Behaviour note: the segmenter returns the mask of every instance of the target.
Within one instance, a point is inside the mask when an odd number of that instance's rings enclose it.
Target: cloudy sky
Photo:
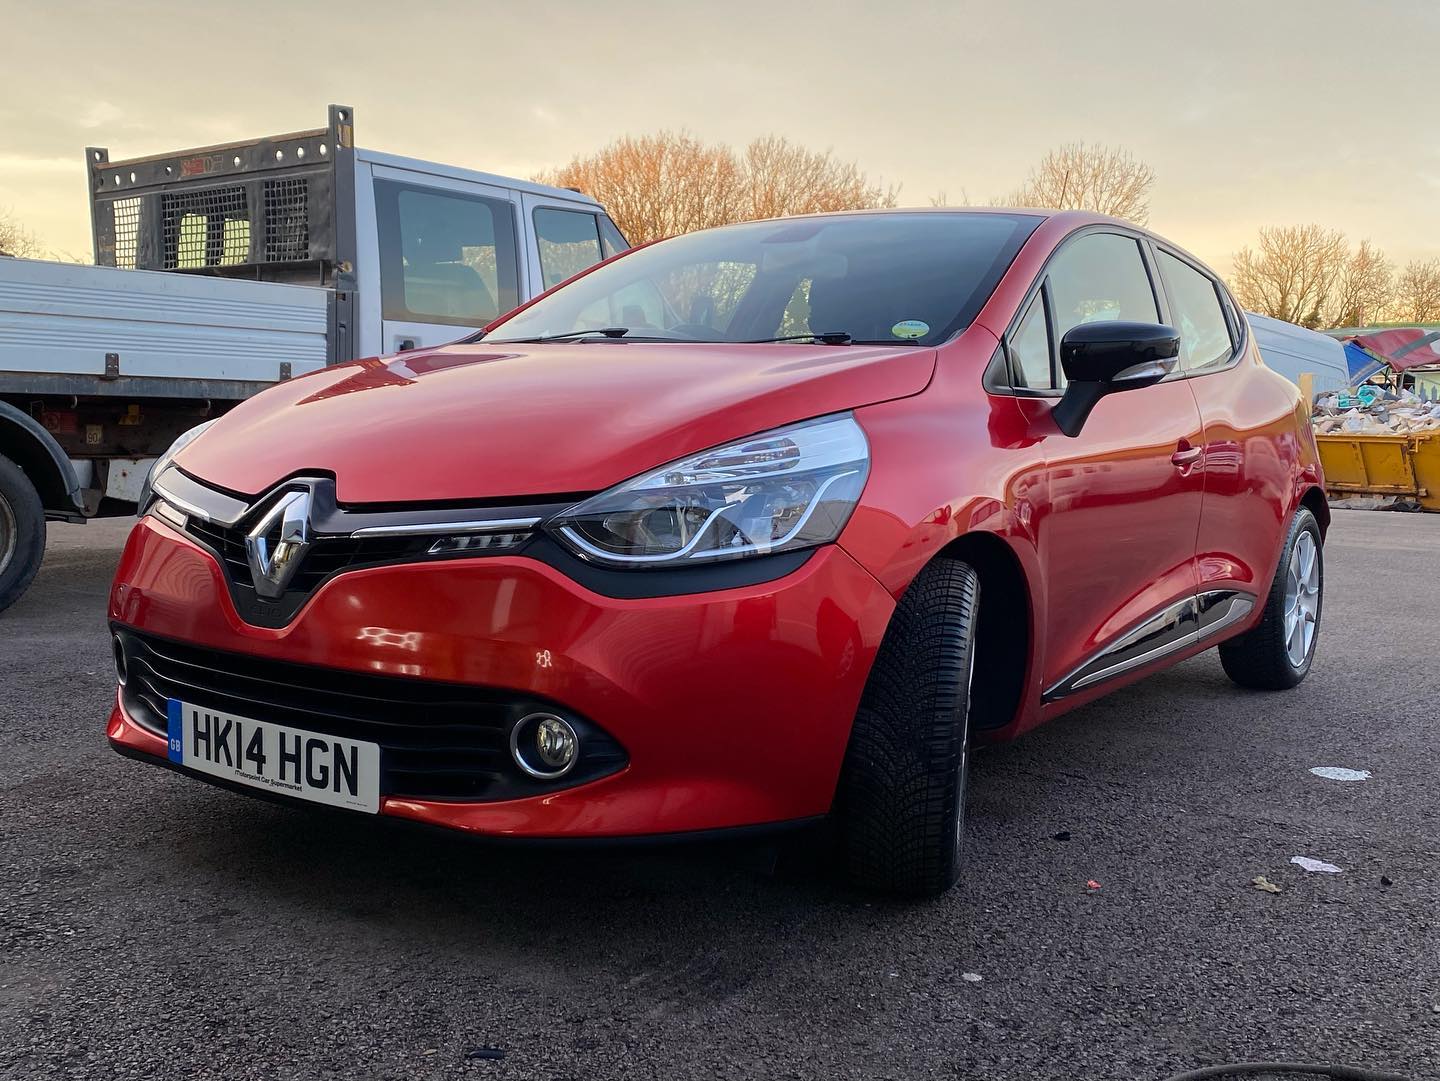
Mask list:
[[[771,131],[856,161],[874,177],[901,185],[901,203],[923,205],[943,190],[951,203],[987,200],[1012,188],[1047,149],[1073,139],[1124,145],[1155,169],[1151,226],[1223,268],[1260,225],[1317,222],[1372,239],[1398,261],[1440,256],[1439,4],[1431,0],[988,0],[890,0],[799,4],[780,0],[483,2],[251,0],[244,4],[154,1],[0,0],[9,45],[0,73],[0,202],[53,249],[88,257],[90,243],[82,147],[103,144],[118,158],[322,126],[329,101],[352,105],[360,145],[512,175],[527,175],[623,135],[680,127],[704,138],[739,143]]]

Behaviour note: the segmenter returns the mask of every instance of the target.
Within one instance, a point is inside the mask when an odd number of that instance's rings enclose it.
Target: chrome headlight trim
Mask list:
[[[178,453],[200,436],[219,418],[212,418],[180,434],[165,451],[152,464],[140,491],[137,507],[138,513],[144,515],[155,493],[155,483],[170,466]]]
[[[696,453],[641,475],[572,506],[551,519],[546,528],[578,558],[611,567],[636,569],[700,565],[816,547],[836,540],[858,502],[869,472],[869,444],[853,415],[847,412],[768,430]],[[671,531],[658,536],[652,524]]]

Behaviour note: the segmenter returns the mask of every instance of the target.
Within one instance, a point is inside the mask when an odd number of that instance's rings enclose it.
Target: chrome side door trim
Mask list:
[[[1054,702],[1076,692],[1116,678],[1125,673],[1190,647],[1241,620],[1253,610],[1257,598],[1241,591],[1210,591],[1181,600],[1147,617],[1088,658],[1042,694],[1042,703]]]
[[[1200,595],[1199,625],[1197,635],[1199,639],[1207,638],[1244,619],[1254,610],[1257,598],[1252,595],[1238,591],[1216,591]],[[1206,599],[1211,599],[1207,606]]]

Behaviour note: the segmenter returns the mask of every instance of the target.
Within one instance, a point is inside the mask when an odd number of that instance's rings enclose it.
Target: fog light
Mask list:
[[[510,737],[510,749],[515,762],[526,774],[541,779],[556,779],[568,773],[578,759],[579,739],[574,729],[567,721],[553,714],[537,713],[522,718],[512,729]]]
[[[122,639],[115,633],[112,637],[112,646],[114,662],[118,682],[121,687],[126,685],[128,677],[128,663]]]

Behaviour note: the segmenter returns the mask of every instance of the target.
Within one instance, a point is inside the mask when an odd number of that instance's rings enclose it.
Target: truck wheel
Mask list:
[[[1222,667],[1231,680],[1241,687],[1270,690],[1289,689],[1299,684],[1310,670],[1317,642],[1323,599],[1323,555],[1320,531],[1312,512],[1303,507],[1298,510],[1287,535],[1279,566],[1267,597],[1262,620],[1251,630],[1218,646]]]
[[[917,576],[900,601],[883,640],[857,712],[835,801],[842,849],[848,876],[861,887],[912,897],[939,895],[955,883],[960,867],[968,761],[968,720],[980,589],[977,572],[966,563],[942,559],[931,563]]]
[[[44,511],[38,494],[22,470],[7,458],[0,457],[0,611],[4,611],[22,595],[37,573],[43,556],[46,533]]]

